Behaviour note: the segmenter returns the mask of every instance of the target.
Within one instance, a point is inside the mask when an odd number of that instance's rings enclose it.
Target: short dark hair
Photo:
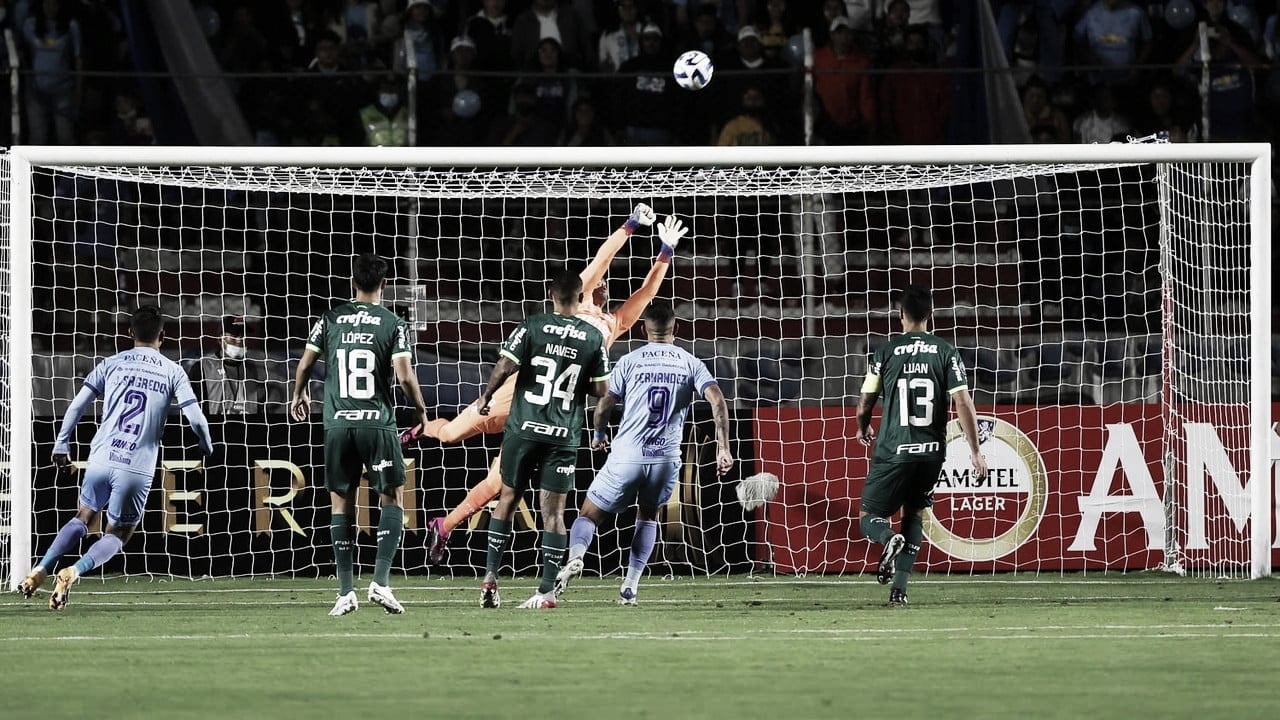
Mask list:
[[[164,318],[160,308],[154,305],[141,305],[134,311],[131,318],[130,327],[134,338],[139,342],[148,343],[154,342],[160,335],[163,329]]]
[[[562,305],[577,303],[583,290],[583,283],[579,273],[566,269],[557,273],[551,280],[549,290],[554,300]]]
[[[644,314],[645,321],[653,326],[654,330],[661,332],[667,332],[673,327],[676,319],[676,315],[673,308],[669,303],[663,302],[654,302],[649,305]]]
[[[352,279],[356,288],[363,292],[370,293],[377,292],[382,286],[386,278],[388,267],[387,261],[371,253],[364,253],[356,257],[352,266]]]
[[[915,285],[908,285],[903,290],[897,302],[900,309],[905,316],[915,322],[923,322],[931,316],[933,309],[931,291],[923,286]]]

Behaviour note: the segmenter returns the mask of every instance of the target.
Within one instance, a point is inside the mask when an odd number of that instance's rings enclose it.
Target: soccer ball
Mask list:
[[[682,88],[689,90],[698,90],[703,88],[711,81],[714,70],[713,62],[704,52],[692,50],[684,53],[677,58],[673,68],[673,74],[676,81]]]

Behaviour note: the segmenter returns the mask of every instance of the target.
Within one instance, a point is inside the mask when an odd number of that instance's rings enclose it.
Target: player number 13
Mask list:
[[[909,380],[904,378],[897,381],[896,385],[898,392],[899,426],[909,426],[921,427],[933,424],[935,387],[934,383],[931,379],[917,377]]]

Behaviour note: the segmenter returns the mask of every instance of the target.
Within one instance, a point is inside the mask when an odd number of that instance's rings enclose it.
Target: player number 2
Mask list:
[[[367,349],[358,348],[353,350],[337,349],[336,356],[338,361],[339,387],[339,395],[344,398],[365,400],[373,398],[375,393],[374,372],[376,361],[374,353]]]
[[[934,407],[934,382],[926,378],[912,378],[908,380],[904,378],[897,381],[898,395],[898,405],[900,420],[899,426],[914,426],[919,427],[928,426],[933,423]]]
[[[538,375],[534,378],[539,387],[537,391],[525,390],[525,400],[535,405],[546,406],[554,399],[560,399],[564,410],[571,409],[573,401],[573,391],[577,386],[581,366],[572,363],[556,377],[555,373],[557,366],[554,360],[544,357],[536,357],[531,360],[531,366],[538,370]]]

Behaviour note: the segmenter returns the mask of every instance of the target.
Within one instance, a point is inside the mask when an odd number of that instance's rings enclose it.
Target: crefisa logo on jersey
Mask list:
[[[974,477],[967,443],[956,419],[947,425],[946,459],[934,492],[934,507],[924,516],[923,531],[932,544],[953,558],[975,562],[994,561],[1012,553],[1034,536],[1045,510],[1047,498],[1047,479],[1043,459],[1029,438],[1014,425],[995,418],[978,417],[980,449],[988,465],[988,476],[980,482]]]

